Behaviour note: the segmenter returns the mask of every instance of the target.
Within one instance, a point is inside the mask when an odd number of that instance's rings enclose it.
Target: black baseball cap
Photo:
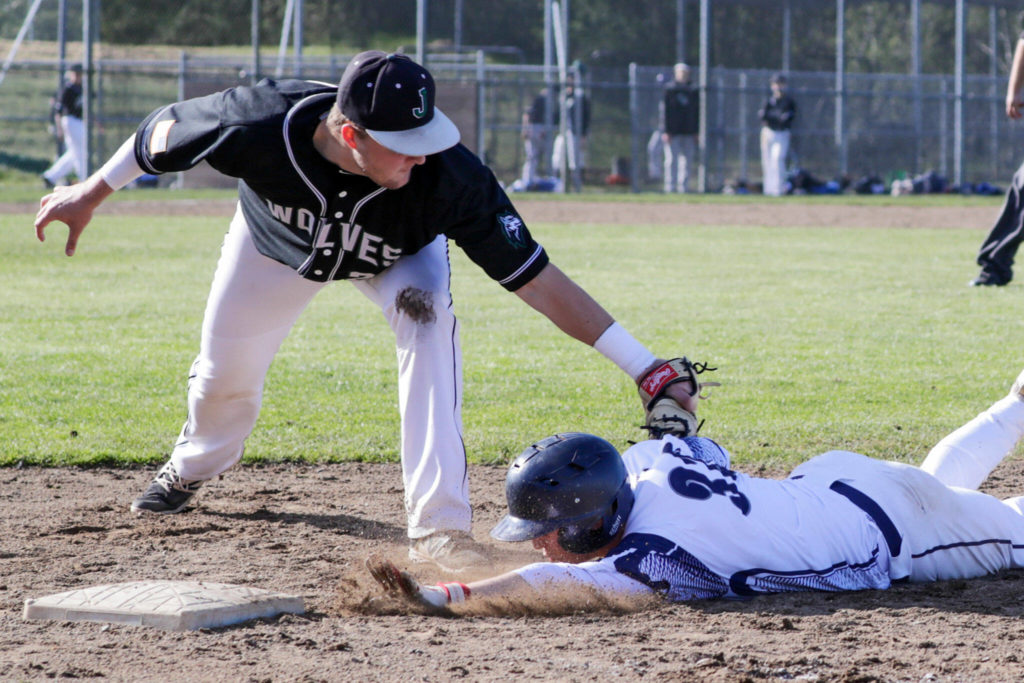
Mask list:
[[[460,133],[452,121],[435,106],[435,85],[432,77],[426,69],[406,56],[378,51],[366,51],[355,56],[348,65],[340,80],[336,102],[342,113],[351,121],[365,130],[376,142],[393,151],[412,156],[435,154],[456,145],[460,139]]]

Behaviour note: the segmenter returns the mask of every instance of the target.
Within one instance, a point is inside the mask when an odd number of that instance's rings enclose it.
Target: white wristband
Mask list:
[[[617,322],[613,322],[594,343],[593,347],[619,367],[635,381],[649,367],[658,359],[644,345],[639,342]]]
[[[143,170],[138,163],[134,155],[135,135],[132,135],[103,166],[99,172],[104,181],[114,190],[119,190],[143,174]]]
[[[471,592],[468,586],[462,583],[454,582],[456,583],[439,583],[435,586],[419,586],[419,594],[422,601],[427,604],[438,608],[447,606],[449,604],[458,604],[466,601]]]
[[[424,604],[438,608],[442,608],[447,606],[449,602],[449,594],[439,585],[437,586],[419,586],[418,590],[420,599]]]

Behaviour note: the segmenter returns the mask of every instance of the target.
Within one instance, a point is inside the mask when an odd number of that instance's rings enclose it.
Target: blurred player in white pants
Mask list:
[[[775,74],[770,80],[771,94],[759,110],[759,117],[762,123],[760,142],[763,177],[763,191],[765,195],[776,196],[783,194],[785,190],[786,164],[791,138],[791,129],[796,113],[795,103],[791,97],[785,94],[786,78],[780,74]]]
[[[1024,436],[1024,371],[1006,396],[937,444],[920,467],[872,459],[852,452],[830,451],[798,466],[785,481],[751,477],[730,469],[730,454],[708,438],[665,436],[635,444],[620,457],[612,446],[598,437],[576,433],[556,435],[527,448],[511,466],[505,483],[510,513],[491,532],[498,540],[529,541],[550,560],[477,582],[424,586],[385,560],[371,559],[367,566],[382,586],[419,602],[441,608],[471,597],[530,597],[528,604],[591,605],[595,596],[618,601],[657,596],[675,601],[756,595],[790,591],[884,589],[900,579],[917,582],[976,577],[1006,569],[1024,567],[1024,513],[1020,497],[1002,501],[974,490]]]
[[[83,119],[83,106],[82,65],[76,64],[69,69],[70,78],[58,97],[57,121],[65,147],[64,153],[41,175],[47,186],[52,187],[63,182],[73,171],[80,182],[87,178],[85,144],[85,129]]]

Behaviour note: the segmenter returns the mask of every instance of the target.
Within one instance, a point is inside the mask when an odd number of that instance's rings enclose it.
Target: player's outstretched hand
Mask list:
[[[435,609],[444,609],[451,603],[464,601],[469,595],[469,588],[462,583],[442,583],[435,586],[422,586],[409,572],[398,569],[391,561],[371,554],[365,561],[365,566],[373,577],[384,589],[386,593],[406,599],[419,605]]]
[[[45,241],[45,227],[56,220],[68,226],[69,231],[64,253],[71,257],[75,252],[80,235],[91,220],[94,210],[113,190],[101,179],[94,176],[87,181],[69,186],[58,187],[40,200],[40,207],[34,223],[37,238],[41,241]]]
[[[372,555],[365,559],[365,566],[373,577],[387,592],[402,595],[406,597],[416,597],[419,592],[419,585],[415,578],[407,572],[399,570],[391,561]]]

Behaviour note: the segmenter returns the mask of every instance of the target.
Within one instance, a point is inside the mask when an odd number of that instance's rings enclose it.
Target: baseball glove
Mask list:
[[[695,414],[682,406],[674,399],[666,394],[667,387],[680,382],[690,382],[689,395],[699,398],[707,398],[699,392],[705,387],[720,386],[717,382],[700,382],[697,376],[706,371],[715,371],[705,363],[691,363],[686,357],[670,359],[647,373],[639,382],[638,391],[645,408],[645,424],[641,427],[649,432],[652,438],[660,438],[667,433],[682,437],[696,435],[701,425]]]

